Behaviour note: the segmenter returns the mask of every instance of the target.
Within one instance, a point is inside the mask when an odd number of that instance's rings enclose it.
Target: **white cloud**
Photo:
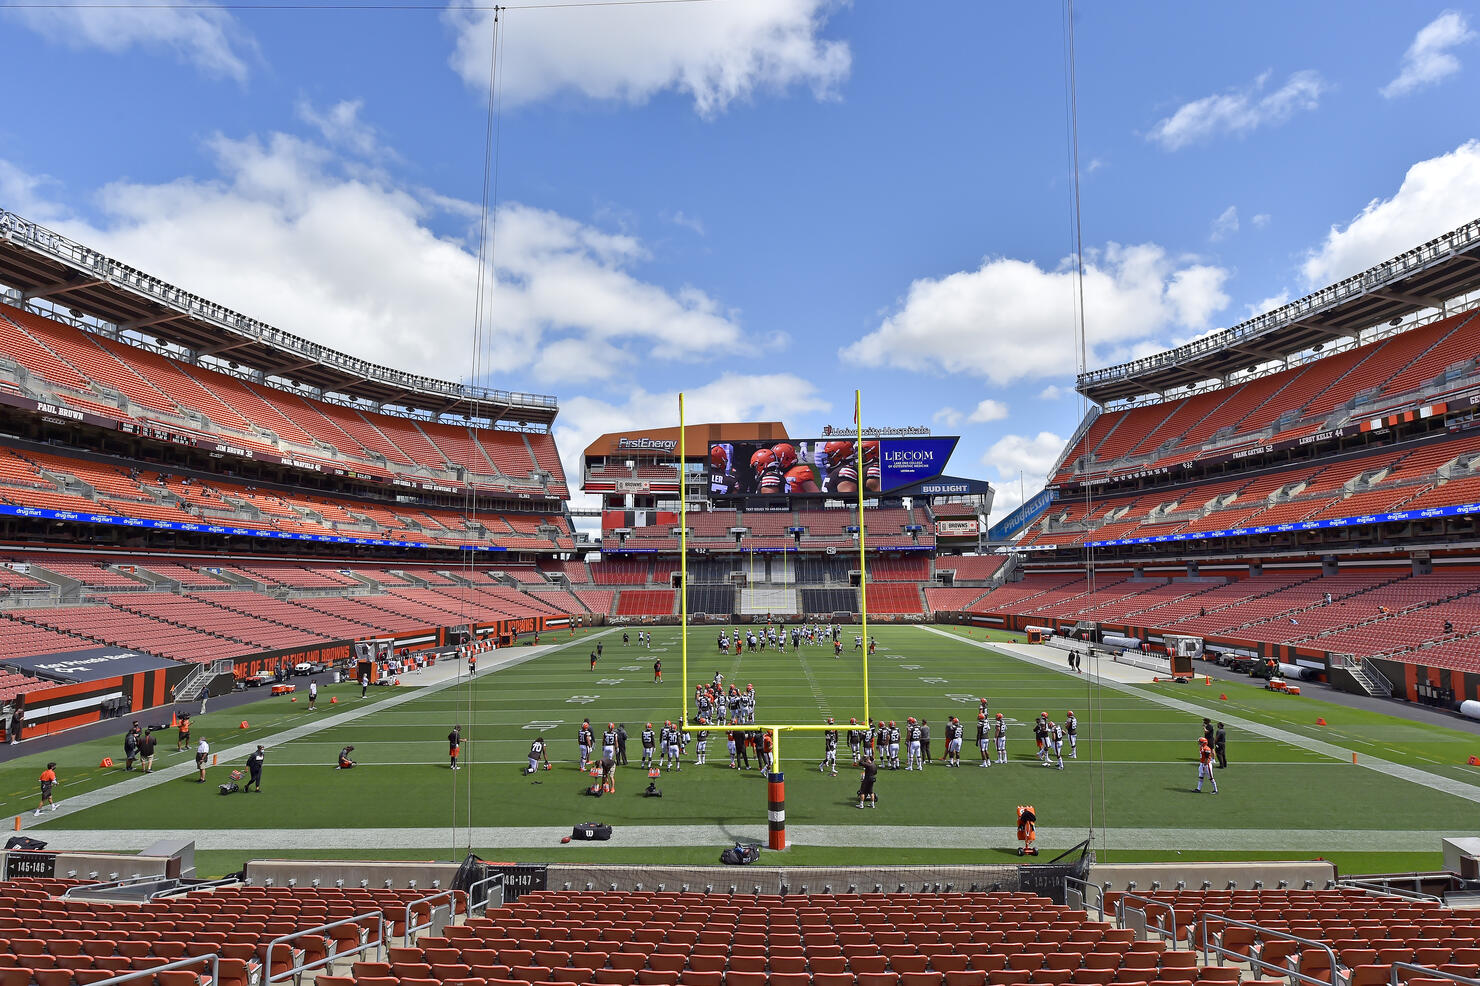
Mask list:
[[[1073,393],[1072,389],[1050,384],[1042,389],[1037,395],[1039,399],[1046,400],[1057,400],[1069,394]]]
[[[1230,205],[1213,221],[1210,234],[1210,239],[1215,242],[1223,240],[1238,232],[1240,227],[1238,214],[1236,206]]]
[[[1308,286],[1319,287],[1359,272],[1453,229],[1480,214],[1480,141],[1470,140],[1448,153],[1416,163],[1409,168],[1397,192],[1389,199],[1373,199],[1354,220],[1342,228],[1333,225],[1324,242],[1309,254],[1301,267]]]
[[[215,137],[208,144],[220,176],[213,180],[181,179],[160,184],[114,183],[97,196],[101,222],[52,221],[59,230],[143,270],[296,334],[384,365],[456,380],[470,373],[477,261],[467,241],[435,232],[436,206],[379,176],[346,175],[336,157],[321,146],[278,133],[264,140]],[[641,241],[543,210],[512,203],[501,208],[497,224],[498,283],[489,303],[491,320],[482,357],[490,383],[498,387],[529,376],[544,384],[609,377],[633,359],[699,361],[753,348],[731,314],[698,287],[665,288],[640,280],[630,269],[647,255]],[[451,224],[463,227],[461,210]]]
[[[575,13],[558,10],[504,10],[501,16],[511,42],[502,49],[501,77],[505,99],[514,104],[532,102],[568,91],[594,99],[641,103],[669,89],[689,96],[700,113],[708,117],[760,91],[782,92],[796,86],[809,87],[817,98],[831,98],[850,72],[851,54],[847,43],[819,37],[837,0],[747,0],[741,3],[705,3],[669,5],[586,7]],[[453,5],[444,16],[458,36],[450,64],[469,85],[487,88],[494,13],[488,9],[473,10]]]
[[[1288,289],[1284,289],[1276,294],[1261,300],[1256,303],[1247,306],[1249,316],[1253,317],[1283,306],[1290,301],[1290,294]]]
[[[800,415],[826,413],[832,406],[819,394],[814,381],[788,373],[750,375],[726,373],[701,386],[685,388],[685,413],[687,422],[698,423],[757,420],[793,420]],[[649,392],[637,386],[621,404],[582,395],[564,399],[553,432],[564,464],[574,477],[580,474],[583,450],[598,436],[611,432],[677,425],[677,391]],[[599,506],[599,496],[574,494],[572,505]]]
[[[1474,40],[1475,36],[1463,12],[1447,10],[1421,29],[1405,52],[1398,76],[1379,90],[1385,98],[1393,99],[1433,85],[1460,71],[1461,63],[1449,50]]]
[[[296,107],[299,118],[317,129],[327,142],[364,158],[393,154],[381,146],[375,128],[360,118],[363,102],[359,100],[339,102],[321,111],[306,99],[300,99]]]
[[[996,469],[994,504],[990,519],[995,522],[1022,503],[1022,493],[1031,496],[1040,490],[1065,446],[1067,440],[1046,430],[1031,436],[1012,434],[1003,435],[982,455],[981,463]],[[1020,470],[1022,475],[1022,487],[1020,492],[1019,476]]]
[[[1267,213],[1260,213],[1253,216],[1250,221],[1251,225],[1257,229],[1263,229],[1267,227],[1271,220],[1271,216]]]
[[[841,350],[843,358],[861,365],[972,374],[1001,385],[1018,379],[1060,376],[1075,370],[1073,274],[1068,262],[1048,271],[1031,262],[1001,257],[986,259],[978,269],[913,282],[899,310],[885,318],[878,328]],[[1126,246],[1113,243],[1087,258],[1084,289],[1089,362],[1096,366],[1162,349],[1161,333],[1175,327],[1195,331],[1207,328],[1210,317],[1229,303],[1223,287],[1228,271],[1172,258],[1157,244]]]
[[[8,15],[55,43],[79,50],[94,49],[116,55],[137,48],[149,51],[169,51],[208,75],[243,82],[248,78],[248,60],[255,55],[255,45],[229,13],[209,4],[185,2],[177,6],[147,8],[105,5],[92,6],[61,4],[49,7],[9,8]]]
[[[967,419],[970,423],[987,423],[1004,419],[1008,417],[1008,409],[1007,405],[997,400],[988,398],[980,401]]]
[[[1320,96],[1330,88],[1318,73],[1308,70],[1296,72],[1278,89],[1265,92],[1270,73],[1263,73],[1250,86],[1231,89],[1188,102],[1154,125],[1147,136],[1165,150],[1172,151],[1222,135],[1243,136],[1261,127],[1283,123],[1298,112],[1316,110]]]
[[[669,218],[673,224],[690,230],[700,236],[706,236],[706,229],[703,223],[699,218],[688,215],[681,210],[674,212]]]
[[[953,407],[948,406],[940,409],[932,416],[933,423],[950,427],[954,427],[961,422],[964,416],[961,412]]]

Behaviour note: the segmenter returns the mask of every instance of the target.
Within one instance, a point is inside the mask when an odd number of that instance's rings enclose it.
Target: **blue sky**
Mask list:
[[[863,387],[871,423],[926,424],[964,436],[953,471],[1003,481],[999,507],[1012,507],[1020,468],[1033,492],[1079,419],[1072,328],[1062,10],[1058,5],[942,2],[901,7],[862,0],[714,0],[708,3],[505,12],[497,262],[488,383],[561,398],[557,435],[568,460],[600,431],[671,423],[680,386],[696,419],[781,418],[799,435],[849,418],[852,388]],[[284,328],[391,365],[465,379],[471,364],[476,206],[480,192],[489,15],[470,11],[230,11],[208,5],[167,9],[21,9],[0,7],[11,79],[35,80],[0,121],[0,206],[47,223],[149,271]],[[1097,365],[1171,345],[1338,278],[1480,215],[1480,151],[1471,108],[1480,96],[1475,12],[1438,5],[1083,3],[1078,8],[1080,138],[1091,362]]]

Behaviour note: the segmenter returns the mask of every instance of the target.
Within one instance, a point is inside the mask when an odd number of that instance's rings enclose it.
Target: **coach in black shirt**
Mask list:
[[[874,790],[877,774],[877,767],[872,757],[865,757],[862,762],[861,783],[858,794],[859,800],[856,807],[860,809],[864,808],[866,803],[869,807],[876,807],[877,799]]]

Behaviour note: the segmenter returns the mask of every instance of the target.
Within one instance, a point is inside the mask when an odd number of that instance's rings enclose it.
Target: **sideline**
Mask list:
[[[1234,716],[1224,712],[1134,687],[1095,674],[1091,668],[1090,677],[1104,687],[1137,697],[1200,718],[1213,712],[1223,721],[1250,734],[1280,741],[1342,761],[1350,762],[1353,751],[1301,734]],[[1430,773],[1421,769],[1392,762],[1365,753],[1359,755],[1357,765],[1399,779],[1480,804],[1480,786]],[[976,646],[1042,666],[1042,662],[1017,652],[1017,645],[979,642],[927,626],[918,626],[922,630]]]
[[[346,850],[374,851],[446,845],[448,829],[444,827],[384,828],[189,830],[62,830],[47,832],[48,850],[138,851],[160,839],[195,841],[197,851],[241,850],[249,854],[279,851]],[[1424,844],[1437,847],[1441,838],[1467,837],[1470,832],[1313,829],[1114,828],[1109,831],[1116,850],[1206,851],[1211,844],[1221,850],[1306,853],[1329,853],[1334,845],[1356,847],[1363,852],[1410,852]],[[786,834],[791,845],[873,848],[976,849],[1016,846],[1016,828],[1004,826],[789,825]],[[767,825],[628,825],[617,825],[612,840],[604,845],[625,847],[726,846],[737,840],[766,841]],[[548,861],[559,861],[560,839],[571,834],[570,826],[459,828],[456,839],[469,840],[475,849],[524,849],[549,845]],[[1086,837],[1084,827],[1039,827],[1039,844],[1069,846]],[[598,853],[579,857],[584,863],[600,857]]]
[[[463,662],[455,659],[425,670],[423,676],[445,673],[443,680],[427,682],[425,677],[403,689],[405,693],[355,709],[306,723],[267,737],[261,741],[269,747],[288,743],[427,696],[466,681]],[[26,812],[22,817],[23,826],[56,834],[46,826],[52,821],[184,778],[197,772],[193,759],[97,789],[60,800],[56,810],[37,817]],[[504,670],[573,646],[585,646],[591,641],[615,631],[609,628],[558,644],[506,649],[503,657],[496,651],[480,656],[479,665],[488,665],[477,676]],[[215,756],[224,765],[243,759],[255,750],[258,739],[216,751]]]

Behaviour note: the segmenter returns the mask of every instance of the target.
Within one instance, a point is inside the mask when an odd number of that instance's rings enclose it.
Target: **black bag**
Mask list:
[[[220,785],[218,789],[221,795],[228,795],[236,792],[240,790],[238,784],[234,781],[230,781]]]
[[[722,852],[720,858],[720,863],[728,865],[749,865],[759,860],[760,851],[758,846],[737,843],[735,846]]]
[[[4,845],[4,850],[38,851],[44,849],[48,843],[24,836],[12,836]]]
[[[572,837],[573,841],[606,841],[611,839],[613,828],[605,823],[596,823],[589,822],[577,824],[573,828]]]

